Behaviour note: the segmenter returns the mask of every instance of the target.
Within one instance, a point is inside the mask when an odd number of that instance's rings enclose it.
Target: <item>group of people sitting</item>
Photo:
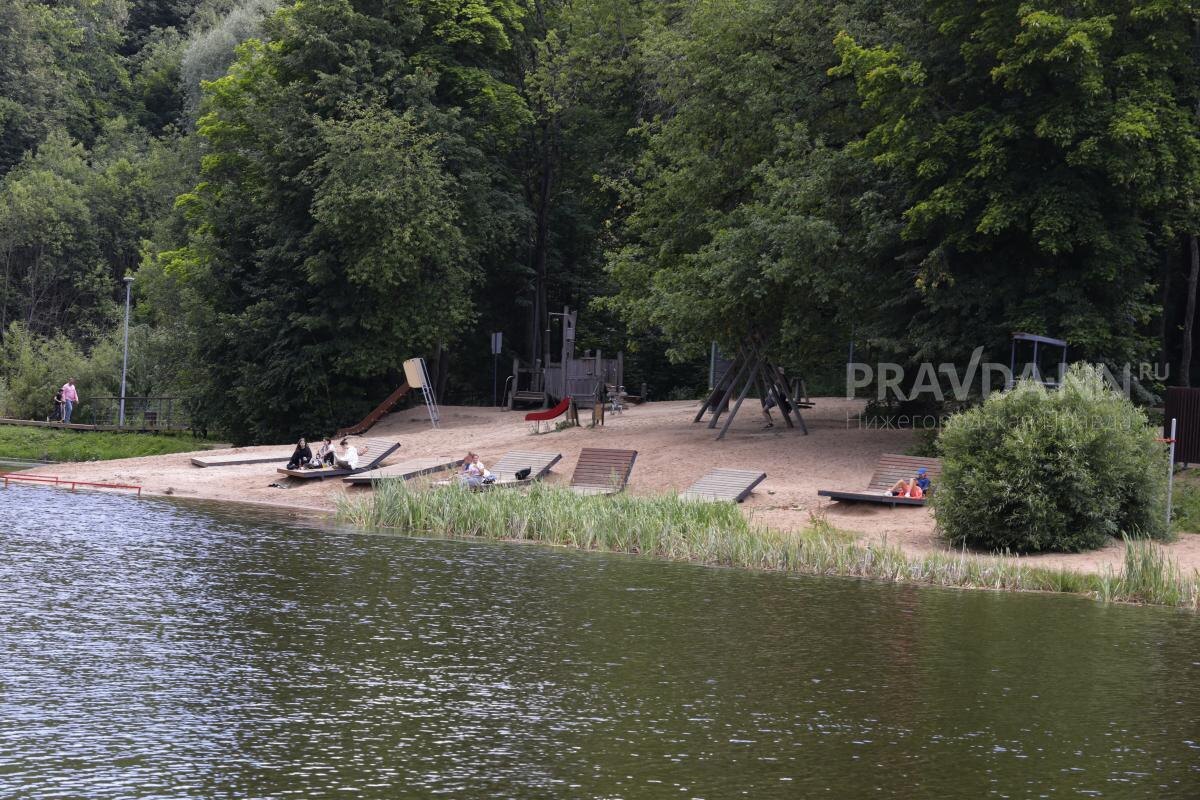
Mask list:
[[[461,484],[474,490],[494,483],[496,478],[486,467],[475,452],[468,452],[462,463],[459,478]]]
[[[286,467],[288,469],[319,469],[329,467],[354,470],[358,468],[360,457],[368,452],[368,447],[364,446],[360,449],[343,438],[335,448],[330,437],[325,437],[315,455],[304,438],[300,439]]]

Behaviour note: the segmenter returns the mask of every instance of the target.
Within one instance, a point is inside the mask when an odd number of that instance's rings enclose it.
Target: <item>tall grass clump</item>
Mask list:
[[[939,439],[944,465],[938,490],[932,495],[935,517],[942,532],[953,545],[1017,553],[1052,551],[1074,552],[1098,548],[1114,537],[1169,538],[1165,523],[1166,453],[1143,412],[1107,386],[1098,368],[1078,364],[1070,369],[1058,391],[1049,391],[1039,384],[1025,381],[1009,391],[992,395],[981,405],[951,418]]]
[[[384,481],[377,484],[371,498],[344,501],[338,511],[341,519],[367,527],[397,528],[417,533],[494,539],[535,541],[584,549],[643,554],[722,565],[753,565],[775,568],[787,561],[779,542],[782,537],[763,537],[731,503],[695,503],[672,496],[637,498],[626,496],[581,496],[569,491],[535,484],[527,493],[501,490],[474,492],[458,486],[433,487],[425,491],[412,491],[404,481]]]
[[[806,531],[784,532],[757,525],[730,503],[695,503],[672,496],[579,496],[565,489],[536,485],[527,493],[505,490],[476,492],[454,485],[416,491],[400,479],[378,482],[371,496],[340,501],[338,519],[361,527],[399,529],[411,534],[536,542],[590,550],[644,555],[705,564],[815,575],[836,575],[953,587],[1081,593],[1107,601],[1157,602],[1196,608],[1196,581],[1180,578],[1170,561],[1142,557],[1141,543],[1130,543],[1130,556],[1121,575],[1080,573],[1071,570],[1031,567],[1009,557],[981,557],[960,551],[911,557],[885,542],[860,544],[853,537],[830,526],[820,515],[813,516]]]
[[[1115,588],[1115,593],[1120,599],[1153,604],[1197,608],[1200,598],[1200,582],[1196,576],[1189,578],[1183,576],[1176,562],[1169,558],[1163,549],[1152,542],[1127,538],[1125,542],[1125,556],[1123,569]]]

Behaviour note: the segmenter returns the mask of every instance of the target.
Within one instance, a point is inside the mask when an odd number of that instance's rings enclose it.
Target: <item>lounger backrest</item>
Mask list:
[[[400,448],[400,443],[392,440],[376,438],[368,439],[355,439],[351,441],[358,449],[360,454],[359,465],[359,470],[374,469],[380,466],[382,462]],[[366,452],[362,453],[365,446],[367,448]]]
[[[543,451],[511,451],[506,453],[492,466],[490,471],[495,475],[498,481],[503,482],[516,481],[516,472],[529,468],[530,473],[526,480],[539,479],[547,473],[553,465],[561,459],[561,454]]]
[[[867,488],[871,491],[886,492],[899,480],[907,480],[914,477],[918,468],[924,467],[932,483],[936,484],[941,472],[941,459],[891,454],[883,454]]]
[[[608,489],[616,491],[625,488],[638,451],[594,448],[583,448],[571,479],[570,486],[592,489]]]
[[[683,498],[696,500],[741,502],[752,492],[754,487],[766,478],[766,473],[761,471],[723,468],[714,468],[703,476],[682,494]]]

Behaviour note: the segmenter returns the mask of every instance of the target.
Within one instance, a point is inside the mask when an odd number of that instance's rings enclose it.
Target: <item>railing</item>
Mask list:
[[[57,487],[69,487],[71,491],[76,491],[77,487],[126,490],[134,490],[140,498],[141,487],[134,485],[84,481],[65,479],[54,476],[33,475],[18,473],[0,475],[3,484],[6,489],[10,482],[14,482]]]
[[[107,427],[122,427],[134,430],[187,430],[191,428],[191,418],[183,400],[177,397],[127,397],[125,401],[124,425],[120,425],[120,413],[121,397],[86,397],[72,415],[72,422]]]

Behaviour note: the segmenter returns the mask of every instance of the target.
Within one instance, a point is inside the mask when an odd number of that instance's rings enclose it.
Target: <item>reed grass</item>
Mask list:
[[[566,490],[536,484],[526,493],[508,490],[473,492],[455,485],[416,491],[403,481],[381,481],[370,496],[340,501],[338,519],[365,528],[397,529],[414,534],[542,543],[588,550],[644,555],[694,563],[814,575],[849,576],[903,583],[1013,591],[1043,591],[1082,594],[1108,602],[1152,603],[1196,610],[1200,601],[1200,573],[1184,577],[1159,544],[1127,540],[1125,563],[1120,573],[1090,574],[1067,569],[1030,566],[1015,558],[973,555],[964,551],[913,557],[886,543],[859,543],[817,514],[803,532],[789,533],[765,527],[747,519],[733,503],[696,503],[675,497],[581,496]]]

